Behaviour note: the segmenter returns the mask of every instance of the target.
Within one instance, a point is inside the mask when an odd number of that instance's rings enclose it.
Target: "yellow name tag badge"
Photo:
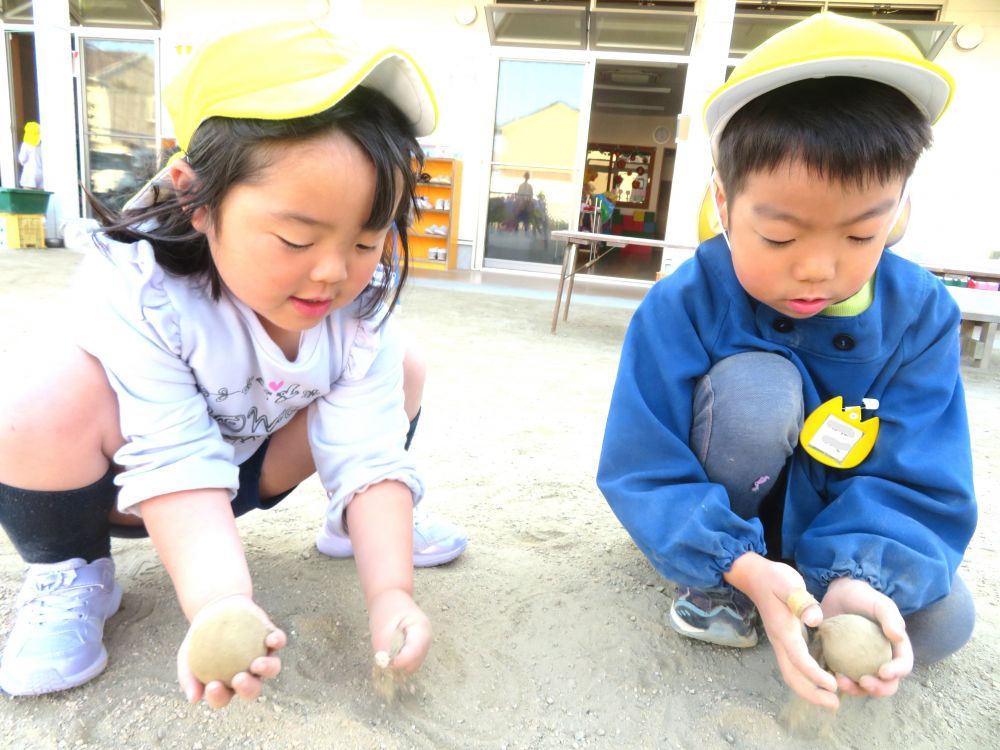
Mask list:
[[[807,417],[800,435],[800,444],[809,455],[825,465],[837,468],[853,468],[862,462],[872,450],[879,430],[879,417],[861,420],[861,406],[843,407],[843,397],[837,396],[824,403]],[[865,399],[865,408],[874,409],[879,404],[873,399]]]

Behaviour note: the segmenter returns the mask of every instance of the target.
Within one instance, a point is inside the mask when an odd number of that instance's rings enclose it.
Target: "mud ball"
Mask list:
[[[255,658],[266,655],[267,649],[264,641],[270,630],[259,618],[238,602],[218,605],[192,627],[188,649],[188,661],[193,673],[202,683],[207,684],[214,680],[220,680],[229,687],[236,674],[249,670],[250,665]]]
[[[822,658],[827,668],[833,672],[843,674],[856,682],[864,675],[877,675],[879,668],[892,659],[892,646],[879,625],[866,617],[852,614],[844,614],[822,620],[818,630],[822,648]]]

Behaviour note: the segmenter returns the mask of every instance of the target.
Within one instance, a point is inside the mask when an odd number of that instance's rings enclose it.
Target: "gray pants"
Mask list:
[[[762,502],[774,486],[795,449],[804,419],[801,376],[794,364],[779,355],[752,351],[720,360],[697,382],[693,397],[693,420],[689,444],[711,480],[727,489],[733,511],[745,519],[759,516]],[[949,594],[931,605],[905,617],[916,663],[931,663],[955,652],[970,639],[974,625],[975,613],[971,593],[956,574]]]

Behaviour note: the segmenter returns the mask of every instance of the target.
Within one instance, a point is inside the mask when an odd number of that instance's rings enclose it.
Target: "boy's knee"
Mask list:
[[[763,430],[772,424],[779,434],[797,433],[803,418],[802,378],[797,368],[786,357],[766,352],[747,352],[728,357],[717,362],[695,386],[695,413],[711,405],[715,421],[733,419],[735,424],[752,425]]]
[[[906,616],[907,631],[912,644],[915,664],[929,664],[940,660],[958,651],[970,640],[974,629],[975,619],[975,608],[971,593],[960,577],[956,575],[953,581],[951,592],[944,598],[923,609]]]

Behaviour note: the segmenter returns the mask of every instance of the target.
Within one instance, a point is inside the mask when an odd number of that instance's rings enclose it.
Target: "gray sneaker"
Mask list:
[[[103,641],[104,622],[120,607],[122,591],[114,579],[114,562],[109,558],[102,558],[88,564],[83,559],[76,558],[59,563],[31,565],[16,601],[17,613],[14,626],[9,635],[0,665],[0,689],[14,696],[35,695],[67,689],[91,680],[105,669],[108,657]]]
[[[732,588],[703,590],[678,586],[676,596],[670,610],[670,623],[674,630],[685,636],[719,645],[744,648],[755,646],[758,638],[755,626],[756,610],[751,600],[741,592]]]

